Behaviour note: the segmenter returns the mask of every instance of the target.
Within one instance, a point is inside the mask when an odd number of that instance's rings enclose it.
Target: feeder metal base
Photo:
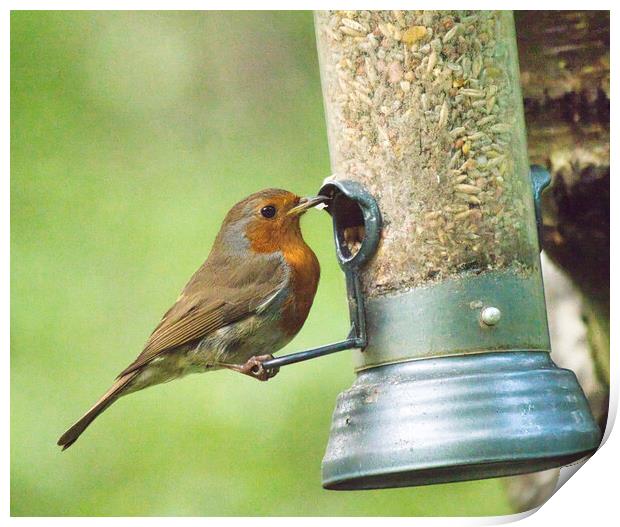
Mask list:
[[[371,368],[360,372],[353,387],[339,396],[333,418],[330,438],[322,467],[324,488],[338,490],[354,490],[410,486],[496,477],[537,471],[565,465],[592,453],[600,445],[600,431],[593,419],[584,395],[573,372],[557,367],[546,352],[505,352],[500,352],[416,360]]]

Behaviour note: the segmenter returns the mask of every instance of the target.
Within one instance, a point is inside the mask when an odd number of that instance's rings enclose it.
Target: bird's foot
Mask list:
[[[262,381],[266,381],[272,378],[279,372],[279,368],[267,369],[263,367],[263,362],[270,360],[274,358],[271,354],[254,356],[247,360],[246,363],[239,365],[230,365],[229,368],[234,370]]]

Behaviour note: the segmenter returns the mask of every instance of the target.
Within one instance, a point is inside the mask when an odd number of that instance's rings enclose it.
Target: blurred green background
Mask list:
[[[493,515],[511,513],[502,483],[496,480],[407,489],[355,492],[324,491],[320,483],[320,466],[337,393],[349,387],[354,377],[348,352],[285,368],[276,379],[266,384],[229,372],[193,376],[132,395],[105,412],[74,447],[63,454],[55,444],[60,433],[87,409],[140,350],[146,338],[191,275],[207,255],[222,218],[231,205],[248,194],[265,187],[283,187],[300,194],[315,192],[330,169],[311,14],[307,12],[12,12],[11,21],[11,505],[12,515]],[[316,212],[304,217],[304,234],[322,262],[322,279],[310,319],[287,351],[337,340],[345,335],[348,323],[343,277],[335,261],[328,215]]]

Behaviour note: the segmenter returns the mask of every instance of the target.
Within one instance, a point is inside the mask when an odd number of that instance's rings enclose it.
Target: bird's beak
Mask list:
[[[329,198],[325,196],[313,196],[311,197],[302,197],[300,200],[298,205],[288,211],[286,215],[293,215],[297,216],[302,214],[308,210],[328,200]]]

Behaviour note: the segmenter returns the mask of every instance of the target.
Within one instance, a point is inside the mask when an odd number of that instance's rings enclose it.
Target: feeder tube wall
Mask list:
[[[378,198],[385,221],[383,245],[363,277],[368,295],[375,296],[432,283],[469,271],[508,270],[526,272],[538,269],[538,258],[530,185],[513,18],[511,12],[403,11],[339,11],[318,12],[315,16],[332,166],[334,177],[358,180]]]
[[[369,352],[357,358],[359,367],[414,358],[495,350],[549,350],[532,189],[530,181],[513,15],[508,11],[330,11],[315,13],[315,19],[333,178],[358,181],[377,198],[384,221],[382,240],[375,257],[363,271],[362,280],[366,296],[370,343]],[[501,322],[491,331],[479,323],[482,310],[489,305],[500,310]]]

